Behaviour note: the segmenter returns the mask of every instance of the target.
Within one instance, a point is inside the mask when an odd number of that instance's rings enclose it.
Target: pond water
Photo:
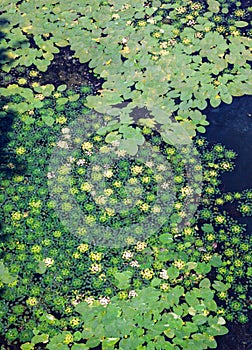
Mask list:
[[[224,173],[222,176],[222,191],[241,191],[252,187],[252,96],[235,97],[231,105],[222,104],[217,108],[208,107],[205,112],[208,120],[210,124],[207,128],[206,136],[210,143],[223,143],[226,147],[234,150],[238,155],[238,156],[235,162],[235,168],[232,172]],[[252,232],[252,217],[248,218],[239,218],[239,221],[248,225],[248,232]]]

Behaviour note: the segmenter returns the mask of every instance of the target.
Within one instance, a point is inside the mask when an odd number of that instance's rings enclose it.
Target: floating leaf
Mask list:
[[[40,261],[38,265],[38,266],[35,271],[36,271],[36,273],[40,274],[44,274],[46,272],[47,268],[46,264],[42,261]]]
[[[51,126],[54,124],[54,119],[50,116],[42,116],[42,120],[44,121],[46,125]]]
[[[130,286],[129,281],[132,276],[132,272],[130,271],[125,271],[121,273],[120,272],[116,272],[114,275],[115,279],[117,280],[115,284],[120,289],[126,289]]]
[[[49,340],[49,335],[47,334],[43,334],[39,335],[35,335],[31,340],[32,342],[36,344],[39,343],[47,343]]]
[[[235,21],[234,25],[237,27],[242,28],[248,26],[248,22],[244,21]]]

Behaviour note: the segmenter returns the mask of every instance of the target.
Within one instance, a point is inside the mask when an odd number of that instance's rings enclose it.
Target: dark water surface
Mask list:
[[[210,143],[223,143],[227,148],[231,148],[239,154],[235,162],[236,166],[234,171],[222,174],[222,191],[240,191],[248,188],[252,188],[252,96],[244,96],[242,97],[234,98],[231,105],[222,104],[217,108],[212,108],[208,107],[205,112],[210,123],[208,127],[205,135]],[[249,323],[242,325],[228,324],[229,334],[217,338],[218,344],[217,350],[252,350],[252,316]],[[238,218],[239,222],[247,224],[247,234],[252,235],[252,217],[248,218]]]

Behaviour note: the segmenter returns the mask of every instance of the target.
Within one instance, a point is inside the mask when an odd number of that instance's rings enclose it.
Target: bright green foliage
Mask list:
[[[246,323],[251,285],[251,239],[245,234],[245,226],[230,217],[223,209],[225,202],[236,206],[243,216],[251,215],[252,192],[221,193],[220,188],[220,173],[234,169],[235,153],[218,144],[210,148],[204,138],[196,138],[191,146],[178,147],[199,132],[203,133],[208,123],[202,112],[209,104],[214,107],[232,102],[232,97],[251,93],[251,40],[246,21],[247,13],[233,2],[209,0],[204,2],[187,1],[131,0],[86,1],[82,5],[79,1],[33,0],[13,1],[3,0],[2,5],[2,89],[1,116],[5,126],[6,145],[3,159],[7,167],[1,171],[1,216],[4,222],[0,245],[0,286],[1,290],[0,315],[0,333],[9,344],[19,342],[21,350],[33,350],[42,343],[49,350],[87,350],[99,346],[103,349],[145,349],[202,350],[216,347],[215,337],[226,333],[225,320]],[[88,65],[104,82],[97,94],[88,96],[94,89],[84,85],[70,90],[66,84],[40,82],[60,48],[70,47],[79,61]],[[97,222],[108,230],[131,227],[132,221],[142,222],[150,212],[159,213],[160,208],[157,204],[160,185],[174,193],[169,215],[160,215],[160,227],[149,236],[137,224],[132,236],[124,237],[124,247],[106,247],[88,242],[88,234]],[[108,116],[106,125],[98,122],[94,133],[84,143],[76,137],[74,141],[79,147],[55,175],[50,168],[50,158],[59,142],[59,134],[64,138],[59,147],[68,147],[69,124],[82,115],[87,120],[92,115],[87,106]],[[57,218],[57,203],[50,195],[48,185],[56,176],[58,181],[53,190],[60,198],[61,211],[65,215],[75,215],[68,200],[71,195],[82,209],[88,228],[84,228],[75,235]],[[147,165],[141,158],[141,148],[147,140],[150,144],[161,164]],[[99,170],[99,151],[105,163],[110,161],[110,150],[119,143],[118,155],[124,157],[104,172]],[[134,195],[141,195],[137,205],[119,213],[112,208],[118,203],[129,205]],[[91,179],[105,184],[104,196],[99,197],[92,193]],[[150,111],[136,123],[130,113],[136,107]],[[186,163],[195,170],[192,186],[188,186]],[[63,185],[70,162],[72,166],[67,193]],[[127,181],[135,186],[135,193],[128,193]],[[90,174],[87,169],[93,160],[97,165]],[[192,199],[194,194],[201,195],[196,207]],[[187,208],[195,214],[188,219]],[[164,202],[172,199],[164,193]],[[96,238],[102,235],[96,228]],[[123,108],[116,105],[125,101]]]
[[[43,107],[34,110],[31,122],[22,122],[24,115],[15,116],[12,130],[8,131],[6,135],[10,140],[4,151],[11,155],[5,160],[10,177],[1,181],[5,194],[1,197],[4,222],[3,233],[6,238],[1,244],[4,272],[9,271],[7,276],[18,275],[18,279],[5,281],[1,293],[3,301],[0,308],[3,325],[7,331],[6,338],[10,343],[18,339],[24,350],[33,349],[38,341],[43,341],[48,349],[90,349],[100,344],[107,350],[117,347],[143,349],[156,343],[158,348],[180,349],[193,347],[199,349],[213,348],[217,345],[213,337],[226,333],[223,319],[232,317],[239,322],[246,322],[247,302],[251,285],[251,240],[244,234],[245,228],[221,209],[224,202],[232,202],[240,208],[251,201],[251,190],[234,193],[221,193],[219,188],[221,172],[233,170],[236,154],[219,144],[209,148],[205,139],[196,139],[194,143],[199,153],[199,160],[192,155],[192,148],[185,146],[177,149],[166,144],[156,132],[133,125],[122,129],[121,124],[109,121],[105,129],[97,124],[97,132],[84,141],[80,140],[72,166],[70,193],[82,207],[83,214],[88,215],[90,226],[93,220],[103,222],[109,228],[132,227],[132,212],[137,223],[152,209],[157,210],[158,187],[164,184],[161,174],[168,176],[169,172],[174,182],[168,189],[174,192],[174,202],[166,222],[153,234],[141,239],[143,231],[137,230],[134,237],[127,236],[124,246],[113,248],[90,244],[85,239],[85,231],[76,236],[60,222],[55,211],[57,204],[49,195],[47,181],[57,175],[50,172],[49,161],[59,135],[72,135],[68,127],[76,117],[76,108],[82,109],[81,101],[85,96],[83,86],[75,91],[65,90],[42,100]],[[157,164],[142,164],[140,158],[136,159],[121,154],[122,158],[104,172],[97,169],[103,165],[99,160],[99,150],[106,151],[102,157],[106,163],[110,148],[118,140],[111,137],[111,133],[133,136],[137,139],[143,136],[156,151]],[[196,171],[192,189],[184,176],[187,161],[203,174],[202,195],[195,214],[179,233],[179,228],[184,219],[185,203],[190,203],[191,191],[199,191],[201,178]],[[122,202],[135,196],[127,196],[127,180],[135,184],[136,195],[140,195],[141,201],[126,212],[116,212],[114,216],[99,201],[105,199],[109,209],[117,201]],[[90,195],[88,183],[95,181],[106,184],[103,198]],[[57,112],[57,99],[69,97],[80,94],[78,101],[67,101],[63,111]],[[67,215],[68,209],[66,195],[59,182],[55,190],[62,194],[62,209]],[[42,117],[51,109],[56,111],[50,115],[55,121],[49,129]],[[25,174],[15,173],[21,164],[26,164]],[[58,180],[64,181],[63,175],[66,168],[62,167]],[[90,179],[85,179],[94,161]],[[160,158],[162,163],[158,165],[158,157],[162,154],[164,158]]]
[[[211,106],[216,107],[222,102],[230,104],[233,96],[239,96],[252,93],[251,82],[251,39],[247,30],[246,12],[234,3],[213,1],[202,2],[178,0],[176,1],[152,0],[146,3],[142,0],[131,0],[126,3],[117,0],[103,1],[87,1],[81,6],[77,0],[60,2],[48,0],[40,4],[36,0],[16,2],[4,0],[2,18],[8,21],[2,30],[4,35],[3,48],[6,52],[3,59],[3,70],[7,72],[14,67],[35,65],[40,71],[45,72],[53,59],[62,47],[70,46],[81,63],[88,63],[96,75],[105,79],[102,88],[97,95],[88,97],[87,105],[99,112],[109,113],[113,110],[114,115],[120,112],[122,124],[129,120],[128,114],[136,107],[146,107],[153,116],[154,120],[167,128],[170,135],[166,141],[174,145],[178,139],[185,144],[187,138],[195,136],[196,131],[205,133],[206,117],[202,112],[210,102]],[[27,103],[32,104],[33,93],[42,90],[38,87],[32,91],[26,88],[22,89],[28,101],[22,102],[19,108],[24,111],[28,109]],[[126,135],[125,145],[133,155],[136,150]],[[125,100],[129,102],[123,111],[112,107]],[[13,90],[19,94],[20,88],[15,84],[6,90],[5,95]],[[49,94],[54,87],[48,86],[43,90]],[[46,123],[51,126],[53,119],[47,118]],[[179,123],[171,123],[171,118],[175,119]],[[35,43],[30,42],[31,37]]]

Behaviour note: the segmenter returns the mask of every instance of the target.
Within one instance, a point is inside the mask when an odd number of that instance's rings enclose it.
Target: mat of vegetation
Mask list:
[[[251,93],[251,31],[249,27],[249,13],[234,1],[127,1],[87,1],[83,7],[79,1],[3,1],[1,20],[1,109],[2,155],[1,178],[0,305],[0,335],[5,345],[24,350],[152,349],[196,350],[216,348],[216,337],[227,333],[226,321],[247,324],[251,303],[251,261],[252,239],[241,224],[228,213],[227,206],[232,206],[242,216],[252,216],[252,190],[223,194],[220,190],[220,176],[223,171],[233,171],[236,154],[219,143],[210,147],[204,138],[195,137],[196,131],[204,132],[208,122],[202,112],[210,102],[213,107],[232,102],[232,97]],[[70,48],[69,62],[78,61],[79,75],[51,80],[50,65],[61,48]],[[92,85],[81,77],[83,66],[101,80]]]

